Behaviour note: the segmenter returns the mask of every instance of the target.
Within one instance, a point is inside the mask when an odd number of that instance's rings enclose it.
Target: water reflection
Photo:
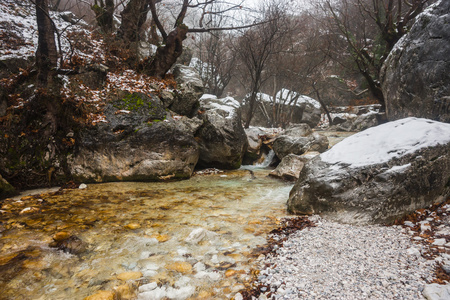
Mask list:
[[[40,197],[26,197],[21,200],[5,200],[2,204],[0,218],[0,281],[1,299],[82,299],[90,295],[106,297],[114,295],[123,299],[204,298],[228,299],[238,291],[249,278],[248,256],[254,248],[265,243],[265,234],[277,225],[277,219],[285,215],[285,204],[292,185],[267,177],[269,170],[255,170],[253,177],[247,169],[212,175],[195,176],[187,181],[164,183],[113,183],[90,185],[84,190],[69,190],[60,195],[44,195]],[[76,249],[70,254],[51,247],[69,236],[80,239],[67,244],[64,249]]]

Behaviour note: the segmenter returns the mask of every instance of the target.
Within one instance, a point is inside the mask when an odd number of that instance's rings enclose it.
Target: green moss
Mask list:
[[[147,105],[149,109],[150,107],[151,109],[151,104],[149,101],[146,105],[145,101],[141,98],[139,94],[135,93],[131,94],[129,94],[125,96],[121,101],[120,99],[121,102],[115,105],[114,106],[119,109],[123,109],[131,111],[135,111]]]

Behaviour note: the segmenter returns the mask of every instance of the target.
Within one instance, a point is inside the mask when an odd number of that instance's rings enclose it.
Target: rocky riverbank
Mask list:
[[[265,255],[260,255],[257,263],[259,270],[251,288],[236,295],[235,299],[423,299],[449,299],[450,293],[449,274],[450,243],[445,242],[450,232],[450,204],[446,203],[419,210],[397,223],[403,225],[386,226],[372,225],[358,226],[338,223],[324,219],[318,216],[304,217],[299,225],[298,219],[288,219],[284,228],[273,232]]]

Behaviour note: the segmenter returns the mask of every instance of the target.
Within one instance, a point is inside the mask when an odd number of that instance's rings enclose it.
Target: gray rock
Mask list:
[[[303,112],[300,123],[305,123],[309,125],[312,128],[316,127],[319,122],[321,118],[321,109],[314,106],[314,105],[307,103],[303,103],[299,106],[303,109]]]
[[[312,134],[313,132],[310,126],[306,124],[292,124],[285,130],[284,135],[287,135],[295,137],[304,137]]]
[[[278,177],[287,180],[297,180],[299,177],[299,175],[304,166],[304,162],[302,160],[300,156],[293,154],[289,154],[283,158],[279,165],[274,170],[270,172],[269,176]]]
[[[394,47],[384,64],[381,73],[382,88],[386,101],[386,112],[389,120],[394,120],[410,116],[422,117],[450,123],[450,1],[442,0],[428,8],[416,18],[416,22],[411,29]]]
[[[258,164],[265,162],[268,155],[273,147],[273,143],[276,138],[280,133],[284,131],[280,128],[271,128],[253,127],[245,129],[249,146],[248,146],[246,154],[245,153],[243,164],[249,165]]]
[[[260,137],[265,135],[266,133],[265,131],[257,127],[251,127],[244,130],[247,136],[248,141],[248,145],[247,152],[252,155],[258,156],[260,152],[260,149],[263,143],[262,139]]]
[[[142,94],[125,94],[125,96],[109,103],[105,109],[106,122],[84,130],[79,134],[77,151],[68,160],[68,167],[73,177],[79,181],[90,182],[152,180],[162,180],[174,178],[189,178],[198,160],[199,152],[198,145],[194,138],[194,133],[203,122],[197,119],[192,120],[185,118],[177,120],[167,118],[163,103],[156,97],[148,97]]]
[[[240,110],[232,104],[234,99],[229,97],[222,99],[218,99],[214,96],[201,97],[201,108],[202,113],[198,116],[203,120],[203,124],[198,130],[196,134],[196,139],[199,144],[200,156],[198,163],[199,167],[214,167],[224,169],[235,169],[240,167],[244,155],[248,146],[247,136],[242,126],[241,115]]]
[[[191,117],[195,115],[199,106],[199,99],[203,93],[204,89],[204,86],[200,76],[196,70],[192,67],[177,64],[174,68],[173,73],[177,82],[177,89],[181,91],[181,94],[177,94],[173,102],[169,107],[171,110],[179,114]]]
[[[445,300],[450,299],[450,286],[449,284],[445,285],[440,285],[436,283],[432,283],[434,284],[427,284],[424,289],[423,292],[423,296],[428,300]]]
[[[327,137],[320,134],[311,130],[307,124],[295,124],[288,128],[284,133],[284,134],[276,138],[273,145],[273,149],[279,159],[283,159],[286,155],[291,154],[301,155],[302,154],[309,151],[315,151],[322,152],[328,149],[328,141]]]
[[[369,113],[358,115],[352,118],[342,119],[336,116],[333,120],[333,126],[327,130],[334,131],[346,131],[351,132],[360,131],[379,125],[380,121],[384,119],[384,113],[370,112]]]
[[[450,141],[444,143],[427,146],[436,136],[446,137],[450,136],[450,125],[423,119],[408,118],[375,127],[351,136],[306,164],[290,194],[288,202],[288,209],[291,213],[304,214],[321,213],[337,220],[350,223],[389,223],[417,209],[446,199],[450,194],[448,183],[450,179]],[[404,133],[414,131],[415,136],[408,134],[410,146],[395,144],[397,140],[401,140]],[[362,146],[370,152],[359,152]],[[396,145],[396,149],[390,149],[392,144]],[[386,136],[387,140],[382,140],[380,136]],[[365,142],[368,146],[360,144]]]

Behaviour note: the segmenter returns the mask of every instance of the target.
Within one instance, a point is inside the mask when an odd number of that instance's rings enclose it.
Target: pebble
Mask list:
[[[435,239],[433,243],[431,244],[438,246],[442,246],[446,244],[446,239],[444,238],[440,238],[442,239]]]
[[[101,291],[97,291],[96,293],[85,298],[83,299],[86,300],[114,300],[114,292],[110,291],[105,291],[99,290]]]
[[[427,260],[420,255],[422,245],[413,243],[400,227],[368,226],[359,226],[340,224],[321,219],[317,226],[293,233],[284,243],[282,248],[276,249],[277,255],[269,255],[259,262],[259,283],[276,291],[273,295],[275,299],[412,299],[423,299],[422,292],[427,282],[433,278],[434,262]]]
[[[117,275],[117,279],[124,281],[132,280],[136,280],[142,277],[144,275],[140,272],[135,272],[131,271],[129,272],[124,272]]]
[[[185,274],[191,273],[192,271],[192,266],[190,263],[186,262],[176,262],[166,266],[166,269],[176,271]]]
[[[141,225],[137,223],[132,223],[128,224],[124,227],[127,229],[133,230],[141,228]]]

